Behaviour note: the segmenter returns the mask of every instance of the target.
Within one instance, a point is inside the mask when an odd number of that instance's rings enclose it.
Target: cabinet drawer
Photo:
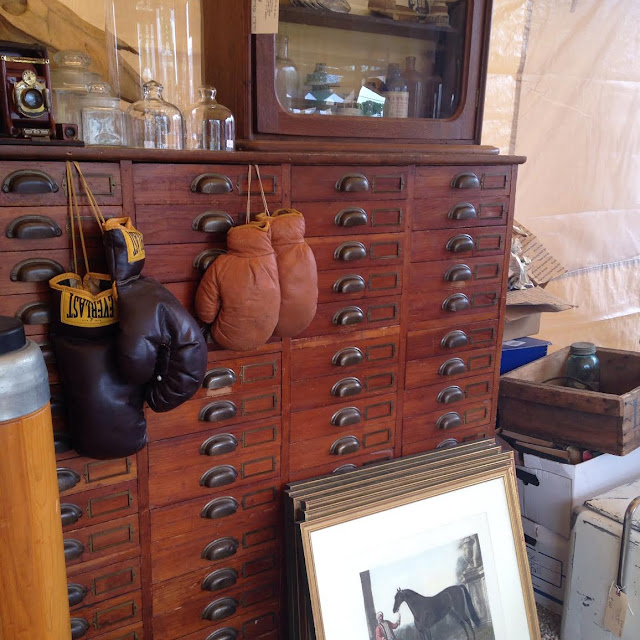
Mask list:
[[[331,302],[337,302],[367,298],[399,295],[402,290],[402,265],[385,267],[356,267],[352,269],[319,272],[318,277],[318,287],[319,291],[318,302],[322,303]]]
[[[0,252],[33,250],[46,251],[68,249],[72,246],[71,235],[69,229],[69,215],[66,207],[29,207],[27,211],[12,207],[0,208]],[[89,207],[80,207],[82,224],[86,245],[90,247],[102,247],[102,237],[96,221]],[[122,208],[106,206],[100,208],[104,218],[123,216]]]
[[[144,627],[142,622],[131,624],[109,632],[103,633],[96,637],[96,640],[145,640]]]
[[[415,230],[453,228],[469,226],[506,225],[509,217],[509,197],[481,197],[477,196],[467,197],[465,193],[453,194],[433,195],[424,200],[418,200],[413,204],[412,227]]]
[[[269,511],[261,521],[258,529],[235,529],[233,535],[212,536],[207,532],[201,532],[197,535],[185,534],[154,542],[152,558],[152,582],[161,582],[199,569],[203,574],[224,566],[232,561],[242,567],[249,562],[247,569],[241,569],[245,573],[251,569],[254,557],[276,553],[279,547],[277,514]]]
[[[347,202],[362,200],[377,199],[381,196],[385,199],[406,199],[409,167],[385,166],[366,166],[362,167],[346,166],[294,166],[292,170],[292,201],[324,200],[333,201],[338,200]]]
[[[149,467],[151,476],[149,485],[150,507],[155,507],[197,497],[206,497],[220,491],[226,491],[230,486],[239,487],[276,476],[279,472],[280,436],[280,419],[266,423],[259,423],[225,431],[208,432],[151,443],[149,447]]]
[[[392,449],[394,445],[395,420],[363,428],[357,428],[338,434],[292,443],[289,449],[289,464],[292,472],[321,465],[335,463],[336,467],[346,463],[368,451],[379,451]]]
[[[441,433],[445,437],[456,437],[457,432],[470,427],[477,427],[488,425],[491,420],[491,400],[484,400],[459,407],[450,411],[445,409],[427,414],[403,418],[403,442],[410,443],[431,438],[437,438]]]
[[[159,164],[145,163],[134,165],[133,172],[135,202],[143,205],[177,203],[206,205],[240,200],[246,205],[248,165],[229,165]],[[282,168],[278,165],[260,165],[260,173],[266,197],[271,201],[281,202]],[[254,171],[251,183],[251,193],[256,195],[254,212],[262,209],[259,184]]]
[[[348,267],[357,268],[371,266],[379,266],[393,264],[401,264],[403,259],[403,249],[404,237],[400,234],[378,234],[366,236],[357,235],[341,238],[332,237],[316,238],[308,238],[307,242],[314,254],[319,271],[339,269],[343,270]]]
[[[86,491],[68,496],[61,500],[61,511],[64,532],[78,527],[87,526],[130,515],[137,512],[137,488],[135,480],[117,485]]]
[[[493,318],[499,315],[502,286],[498,283],[472,286],[459,291],[433,291],[411,296],[409,304],[409,323],[414,326],[423,321],[440,319],[450,321],[458,321],[462,318],[473,320],[473,317]]]
[[[405,388],[410,389],[444,381],[447,382],[477,375],[493,372],[496,365],[496,354],[494,349],[481,349],[472,351],[459,353],[449,358],[441,356],[433,357],[422,360],[412,360],[407,362],[406,371]]]
[[[48,326],[51,321],[51,307],[50,303],[51,295],[49,291],[42,291],[37,293],[0,296],[0,306],[3,315],[18,317],[23,322],[25,333],[29,337],[48,334]]]
[[[434,385],[409,390],[404,393],[403,416],[408,417],[422,415],[426,413],[447,409],[458,411],[457,407],[471,402],[493,398],[494,392],[494,377],[493,373],[463,379],[454,384],[444,382]]]
[[[0,287],[4,294],[21,294],[41,291],[49,292],[49,280],[55,276],[71,271],[71,258],[69,250],[64,249],[60,250],[40,251],[13,251],[0,253]]]
[[[222,243],[205,247],[192,244],[152,245],[145,248],[146,257],[144,271],[145,276],[154,278],[163,283],[199,281],[204,272],[196,267],[200,262],[203,256],[214,251],[218,252],[226,249],[226,245]]]
[[[459,198],[473,197],[478,195],[505,196],[510,193],[512,168],[508,165],[502,166],[453,166],[431,167],[417,167],[414,194],[415,199],[436,197],[443,195],[454,195]]]
[[[186,633],[194,632],[200,629],[208,631],[219,626],[226,620],[230,621],[237,617],[257,613],[260,606],[270,603],[276,604],[280,593],[280,576],[278,570],[267,573],[258,580],[253,580],[244,585],[236,585],[217,594],[202,590],[201,583],[204,576],[200,575],[193,577],[190,582],[180,578],[154,586],[153,603],[154,610],[153,627],[155,640],[172,640]]]
[[[64,162],[3,161],[0,176],[2,187],[0,191],[0,207],[9,206],[64,206],[67,202],[66,168]],[[122,201],[120,173],[118,163],[81,163],[80,167],[89,187],[99,205],[120,205]],[[88,205],[84,190],[74,169],[74,177],[79,205]]]
[[[373,202],[362,202],[354,201],[345,206],[345,201],[339,202],[306,202],[294,203],[292,206],[302,212],[305,218],[306,237],[346,235],[357,233],[378,233],[401,232],[405,227],[407,203],[400,201],[379,201]]]
[[[184,534],[191,536],[210,534],[212,539],[226,535],[235,535],[243,531],[261,530],[271,514],[277,513],[280,501],[278,492],[274,483],[260,488],[248,487],[243,490],[228,491],[226,496],[212,499],[198,499],[186,501],[179,504],[151,510],[151,542]]]
[[[57,465],[58,484],[60,495],[64,497],[84,490],[113,485],[124,481],[133,480],[137,477],[137,463],[135,455],[112,460],[96,460],[91,458],[79,457],[67,459]]]
[[[346,462],[338,461],[332,461],[319,466],[306,469],[299,469],[290,473],[289,480],[291,482],[313,478],[328,475],[346,473],[361,467],[386,461],[394,458],[394,448],[389,448],[380,450],[368,451],[363,455],[352,458]]]
[[[173,411],[165,413],[146,412],[149,441],[151,441],[198,432],[210,430],[217,427],[224,428],[242,422],[281,415],[280,387],[269,387],[229,395],[219,399],[213,398],[204,398],[187,401]]]
[[[507,229],[503,227],[466,227],[454,230],[419,231],[412,234],[411,262],[417,262],[451,259],[488,256],[504,254],[506,249]]]
[[[81,567],[76,570],[68,570],[67,575],[69,595],[69,602],[73,616],[74,611],[93,604],[140,589],[140,558],[135,558],[103,566],[89,569]]]
[[[64,532],[65,559],[67,567],[71,567],[82,564],[83,567],[96,565],[96,561],[102,564],[107,557],[112,561],[134,557],[140,554],[139,541],[138,516],[134,515],[104,523]]]
[[[487,424],[483,426],[468,428],[457,430],[452,434],[443,433],[435,437],[408,443],[403,446],[403,455],[408,456],[440,448],[447,448],[461,444],[493,437],[495,429],[492,425]]]
[[[291,411],[295,412],[315,407],[341,405],[352,398],[361,399],[376,395],[395,392],[397,388],[397,364],[377,367],[370,367],[358,373],[358,376],[341,375],[342,371],[326,377],[295,381],[291,383]]]
[[[338,303],[326,303],[318,305],[316,314],[310,325],[297,338],[325,335],[331,335],[347,333],[380,327],[394,326],[400,324],[400,296],[390,297],[362,299]]]
[[[88,638],[98,638],[102,640],[103,634],[114,631],[133,624],[142,620],[142,602],[140,590],[107,600],[106,601],[80,608],[71,612],[71,620],[72,628],[78,627],[86,629],[85,634],[77,637]],[[111,637],[118,638],[117,634]]]
[[[468,287],[476,285],[502,285],[502,256],[483,258],[465,258],[467,259],[411,263],[409,271],[409,289],[412,293],[426,291],[450,292],[465,291]]]
[[[334,339],[318,341],[311,346],[308,342],[296,341],[292,342],[291,359],[291,379],[296,381],[325,375],[346,373],[358,376],[358,372],[370,366],[396,363],[398,359],[399,339],[397,327],[377,331],[374,337],[353,336],[347,343],[343,338],[338,341]]]
[[[493,347],[497,344],[498,320],[490,320],[485,322],[455,324],[442,328],[408,332],[407,343],[407,352],[411,358],[418,359],[435,355],[441,355],[446,356],[471,349]]]
[[[295,442],[343,432],[354,428],[358,425],[367,427],[378,422],[387,422],[394,423],[396,414],[396,394],[391,394],[362,400],[356,399],[352,402],[329,407],[324,406],[314,409],[291,414],[290,442]]]

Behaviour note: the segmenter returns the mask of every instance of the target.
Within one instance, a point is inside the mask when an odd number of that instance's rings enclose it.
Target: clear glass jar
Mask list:
[[[127,110],[128,128],[128,141],[130,146],[151,149],[175,149],[179,150],[184,148],[184,124],[180,110],[174,105],[164,100],[162,96],[163,86],[153,80],[143,84],[143,99],[131,104]]]
[[[389,63],[386,81],[386,91],[384,95],[386,99],[385,105],[384,116],[394,118],[407,118],[409,113],[409,94],[406,77],[397,63]]]
[[[82,123],[83,139],[86,145],[123,146],[127,144],[126,127],[126,119],[124,111],[120,107],[120,100],[112,95],[110,86],[104,82],[91,84],[87,93],[81,100]]]
[[[206,85],[197,89],[200,97],[199,102],[192,106],[187,116],[187,146],[191,149],[199,149],[223,151],[233,151],[235,147],[235,122],[231,111],[216,101],[216,88]]]
[[[289,58],[288,47],[288,36],[278,35],[277,40],[275,78],[276,94],[279,101],[282,106],[288,109],[297,106],[297,102],[299,98],[299,82],[300,80],[297,68],[293,61]]]
[[[596,347],[593,343],[585,342],[578,342],[571,345],[566,367],[567,382],[567,386],[574,388],[598,391],[600,384],[600,365],[599,360],[596,354]]]

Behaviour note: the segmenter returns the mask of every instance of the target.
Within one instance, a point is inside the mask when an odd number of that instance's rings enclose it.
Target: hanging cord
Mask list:
[[[251,198],[251,191],[252,165],[248,165],[248,178],[247,195],[247,199],[246,218],[245,222],[247,225],[250,221],[251,213],[250,214],[251,204],[250,200]]]
[[[74,161],[73,165],[76,169],[81,184],[89,201],[92,212],[98,223],[101,233],[104,233],[102,226],[106,221],[98,205],[94,195],[91,191],[78,163]]]
[[[265,213],[270,217],[270,214],[264,190],[258,165],[249,165],[248,170],[247,199],[246,223],[249,224],[251,216],[250,212],[251,202],[251,191],[252,169],[255,168],[259,184],[260,191]]]
[[[261,179],[260,172],[258,165],[256,163],[255,168],[259,183],[260,190],[265,212],[267,216],[271,216],[269,210],[264,191],[263,184]]]
[[[74,227],[77,223],[79,236],[83,254],[85,269],[85,274],[90,272],[84,236],[82,228],[82,223],[77,200],[77,196],[71,163],[67,161],[66,168],[70,222],[72,233],[73,262],[74,272],[79,274],[78,266],[76,245]]]

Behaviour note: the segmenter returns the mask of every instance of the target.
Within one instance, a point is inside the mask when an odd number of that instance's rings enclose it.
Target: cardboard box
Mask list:
[[[557,312],[573,308],[573,306],[554,296],[541,287],[535,287],[530,289],[514,290],[507,293],[503,341],[533,335],[539,333],[541,313],[546,312]]]
[[[585,501],[619,485],[640,478],[640,448],[625,456],[617,456],[605,454],[576,465],[564,464],[529,454],[523,454],[524,466],[517,466],[518,487],[521,512],[524,517],[568,539],[570,535],[573,509],[582,505]]]
[[[506,341],[534,335],[539,332],[542,312],[532,312],[528,310],[507,307],[505,314],[505,322],[503,336],[503,341]]]
[[[570,541],[565,538],[553,532],[541,525],[523,517],[522,521],[535,601],[562,616],[566,584]]]

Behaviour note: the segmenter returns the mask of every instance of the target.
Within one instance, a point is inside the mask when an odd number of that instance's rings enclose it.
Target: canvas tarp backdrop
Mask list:
[[[540,337],[552,341],[554,350],[581,339],[612,348],[639,350],[640,331],[640,30],[640,2],[636,0],[495,0],[483,135],[483,143],[498,146],[502,152],[527,156],[528,160],[519,170],[516,200],[516,218],[530,229],[569,272],[548,284],[546,290],[578,307],[569,311],[543,314]]]

